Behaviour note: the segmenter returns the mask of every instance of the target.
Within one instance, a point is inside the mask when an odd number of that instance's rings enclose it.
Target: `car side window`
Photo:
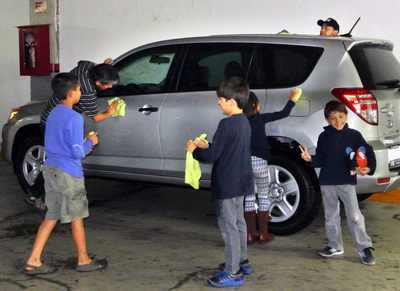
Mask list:
[[[258,50],[249,75],[250,85],[253,88],[284,88],[301,85],[306,80],[313,70],[323,51],[323,48],[319,47],[288,45],[272,45],[261,45]]]
[[[115,66],[118,70],[120,79],[119,84],[110,89],[100,93],[99,95],[104,96],[135,95],[138,94],[145,94],[162,93],[167,91],[167,82],[177,54],[177,47],[162,47],[134,53],[118,62]]]
[[[212,44],[201,44],[191,45],[184,63],[178,86],[179,91],[202,91],[215,90],[220,82],[228,77],[237,76],[246,78],[249,64],[252,52],[252,46],[250,45],[236,44],[214,43]]]

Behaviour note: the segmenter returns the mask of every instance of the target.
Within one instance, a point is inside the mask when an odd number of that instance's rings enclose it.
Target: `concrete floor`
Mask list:
[[[58,226],[47,247],[45,260],[59,266],[57,274],[30,278],[18,272],[29,252],[37,226],[41,219],[40,215],[26,207],[22,201],[23,195],[10,166],[5,161],[0,161],[0,277],[0,290],[91,290],[209,290],[204,281],[215,271],[215,267],[223,260],[223,244],[216,227],[208,191],[193,191],[188,188],[95,179],[87,179],[88,192],[91,199],[91,216],[87,221],[89,251],[99,257],[106,257],[110,264],[108,270],[83,275],[74,271],[73,247],[68,226]],[[267,246],[256,245],[249,248],[249,257],[255,269],[255,273],[247,278],[247,284],[239,290],[307,291],[360,290],[400,290],[400,205],[368,201],[361,204],[367,223],[368,232],[375,242],[377,265],[372,267],[361,265],[352,247],[348,231],[344,226],[346,249],[345,258],[329,260],[319,258],[315,252],[324,245],[323,220],[321,216],[308,228],[297,234],[278,238]]]

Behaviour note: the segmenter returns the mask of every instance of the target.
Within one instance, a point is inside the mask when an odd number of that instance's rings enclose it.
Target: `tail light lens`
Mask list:
[[[372,125],[378,125],[378,106],[377,101],[375,97],[369,90],[361,88],[336,88],[332,90],[332,94],[341,101],[351,110],[355,113],[362,119],[368,123]]]
[[[390,177],[386,177],[382,178],[379,178],[375,181],[377,181],[377,184],[386,184],[390,183]]]

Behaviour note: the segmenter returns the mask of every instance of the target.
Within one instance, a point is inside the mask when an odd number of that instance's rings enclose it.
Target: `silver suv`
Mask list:
[[[388,41],[339,37],[333,38],[298,35],[227,35],[171,40],[149,44],[130,51],[115,60],[115,65],[120,75],[120,84],[112,89],[99,93],[99,107],[105,107],[111,97],[121,97],[127,102],[126,117],[109,119],[96,125],[101,141],[92,155],[85,159],[84,166],[87,175],[157,182],[183,184],[185,149],[185,140],[204,132],[211,138],[219,121],[223,117],[216,104],[215,90],[218,83],[228,75],[244,75],[261,102],[263,111],[278,111],[286,104],[289,91],[296,86],[303,88],[304,96],[298,103],[289,118],[269,124],[266,129],[271,140],[272,150],[270,196],[272,200],[272,231],[279,234],[289,234],[297,231],[309,224],[316,214],[321,202],[317,176],[319,171],[311,168],[300,159],[298,144],[305,144],[311,151],[315,148],[318,135],[326,124],[323,114],[324,103],[335,98],[345,103],[349,110],[348,120],[350,127],[359,130],[376,151],[377,169],[373,176],[359,177],[357,189],[360,199],[364,199],[374,192],[384,192],[399,187],[400,155],[399,105],[400,99],[400,65],[392,53],[393,45]],[[45,103],[30,103],[19,108],[12,114],[2,133],[3,139],[2,149],[4,157],[13,164],[21,185],[30,198],[44,194],[41,168],[44,157],[43,138],[39,125],[39,116],[44,107]],[[209,186],[210,165],[203,165],[202,186]]]

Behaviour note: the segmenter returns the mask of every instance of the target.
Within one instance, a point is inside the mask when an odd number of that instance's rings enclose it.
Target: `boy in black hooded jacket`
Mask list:
[[[302,158],[306,161],[311,161],[314,167],[321,168],[319,179],[322,195],[325,217],[325,225],[328,244],[323,250],[319,251],[319,255],[325,258],[344,255],[340,218],[340,201],[342,201],[346,212],[348,226],[352,235],[354,244],[359,254],[362,263],[368,265],[375,265],[375,260],[372,254],[372,242],[366,231],[364,217],[359,208],[355,186],[357,182],[356,172],[360,175],[374,174],[376,166],[376,162],[374,153],[372,147],[368,145],[360,133],[356,130],[349,128],[347,124],[347,110],[345,105],[338,101],[331,101],[326,104],[324,114],[329,126],[324,127],[324,131],[319,136],[315,155],[312,157],[304,146],[300,146]],[[366,149],[366,154],[368,162],[367,166],[358,167],[356,161],[356,152],[361,148]]]

